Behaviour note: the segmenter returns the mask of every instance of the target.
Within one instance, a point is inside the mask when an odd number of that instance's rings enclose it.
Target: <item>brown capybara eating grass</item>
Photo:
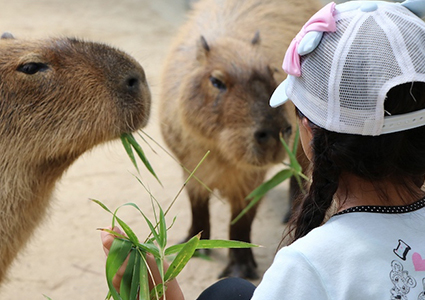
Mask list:
[[[133,58],[118,50],[102,44],[65,38],[41,40],[23,40],[15,39],[9,34],[4,34],[0,42],[0,239],[0,283],[4,278],[8,267],[45,215],[55,184],[67,168],[83,153],[98,144],[118,138],[121,134],[131,132],[144,126],[147,122],[150,111],[150,93],[142,67]]]
[[[167,144],[185,167],[192,171],[208,150],[212,151],[195,175],[209,187],[220,192],[230,203],[232,220],[249,204],[245,199],[252,190],[263,182],[267,169],[285,159],[285,152],[279,140],[280,133],[288,141],[294,128],[295,116],[289,107],[270,108],[269,101],[271,94],[285,76],[281,68],[284,53],[292,38],[306,21],[321,5],[315,1],[281,0],[202,0],[196,3],[186,22],[181,28],[171,48],[163,70],[160,113],[162,133]],[[209,207],[210,192],[193,179],[187,185],[192,211],[192,223],[189,233],[189,237],[202,231],[202,239],[210,238]],[[231,249],[229,264],[220,276],[236,276],[248,278],[257,278],[256,265],[251,249]],[[240,220],[230,227],[230,239],[250,242],[251,223],[255,215],[255,206]]]

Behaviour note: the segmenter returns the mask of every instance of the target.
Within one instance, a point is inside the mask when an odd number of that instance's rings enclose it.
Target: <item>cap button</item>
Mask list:
[[[372,2],[369,3],[365,2],[367,3],[363,3],[360,8],[362,10],[360,11],[367,12],[372,12],[376,10],[377,10],[378,6],[377,4]]]

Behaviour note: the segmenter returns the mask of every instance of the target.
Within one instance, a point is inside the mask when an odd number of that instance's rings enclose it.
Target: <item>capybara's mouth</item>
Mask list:
[[[148,123],[150,115],[151,99],[151,95],[148,88],[142,97],[144,101],[139,101],[136,105],[135,103],[136,108],[130,111],[127,117],[126,127],[125,132],[132,132],[144,128]]]
[[[249,151],[244,155],[243,160],[248,164],[254,167],[261,168],[269,168],[278,163],[282,162],[286,156],[286,152],[283,145],[277,143],[275,147],[267,149],[259,148],[260,147],[255,147]]]
[[[148,84],[145,80],[140,80],[141,76],[137,74],[128,77],[124,82],[123,86],[124,86],[122,95],[119,98],[119,106],[123,113],[123,126],[121,129],[122,133],[129,133],[140,129],[146,126],[149,120],[151,104],[151,93]]]

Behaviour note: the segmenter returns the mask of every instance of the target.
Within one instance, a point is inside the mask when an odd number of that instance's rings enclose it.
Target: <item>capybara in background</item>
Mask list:
[[[287,107],[271,108],[268,102],[276,86],[286,77],[281,68],[283,57],[287,47],[300,28],[321,5],[314,0],[202,0],[195,3],[186,23],[182,26],[172,46],[166,61],[162,76],[160,117],[162,133],[167,144],[185,167],[191,170],[196,166],[207,151],[212,151],[195,175],[209,187],[228,199],[231,207],[231,219],[235,218],[247,205],[246,196],[263,181],[268,168],[284,159],[285,152],[279,140],[280,133],[288,140],[295,121],[294,113]],[[189,237],[202,231],[202,239],[210,238],[209,207],[210,192],[193,178],[187,185],[192,211],[192,223],[189,233]],[[229,253],[230,261],[220,276],[236,276],[254,279],[258,277],[252,249],[232,249]],[[230,239],[250,242],[250,229],[257,209],[253,208],[234,225],[230,226]]]
[[[0,282],[4,279],[7,268],[30,237],[34,229],[45,215],[56,182],[67,168],[84,152],[96,145],[117,138],[123,133],[129,133],[145,125],[150,112],[151,97],[143,69],[133,58],[118,50],[102,44],[65,38],[41,40],[23,40],[15,39],[9,34],[5,34],[0,41],[0,236]]]

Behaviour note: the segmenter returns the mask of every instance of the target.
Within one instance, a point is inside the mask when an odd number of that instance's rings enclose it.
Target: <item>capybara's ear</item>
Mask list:
[[[261,40],[260,37],[260,32],[261,31],[257,30],[252,40],[251,39],[251,44],[254,45],[259,45]]]
[[[5,32],[1,35],[1,39],[15,39],[15,37],[9,32]]]
[[[196,56],[198,61],[203,61],[207,58],[209,51],[210,53],[210,48],[204,36],[201,35],[199,41],[198,39],[197,48],[197,54]]]

